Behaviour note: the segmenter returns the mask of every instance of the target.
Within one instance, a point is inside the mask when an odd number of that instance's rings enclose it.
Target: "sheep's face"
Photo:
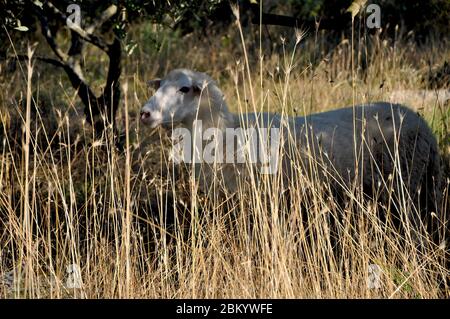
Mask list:
[[[154,128],[159,126],[170,127],[179,123],[183,123],[195,117],[196,111],[199,103],[200,89],[198,85],[193,82],[192,78],[184,74],[179,74],[175,79],[169,75],[164,80],[156,79],[148,83],[156,89],[155,93],[143,107],[141,110],[141,122]]]

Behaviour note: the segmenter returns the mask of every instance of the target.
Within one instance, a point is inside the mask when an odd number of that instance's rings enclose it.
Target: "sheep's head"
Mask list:
[[[202,90],[207,84],[207,76],[203,74],[183,69],[178,69],[171,72],[163,79],[157,79],[149,81],[149,85],[155,88],[156,92],[141,109],[141,121],[145,124],[153,128],[160,126],[170,127],[176,124],[192,120],[196,116],[200,103]]]

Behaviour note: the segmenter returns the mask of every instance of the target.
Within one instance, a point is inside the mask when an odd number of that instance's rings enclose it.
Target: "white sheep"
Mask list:
[[[286,117],[269,113],[260,114],[248,113],[239,115],[230,113],[222,93],[213,80],[206,74],[184,69],[177,69],[170,72],[165,78],[149,81],[158,90],[141,109],[141,121],[153,127],[181,125],[194,135],[196,120],[201,120],[203,129],[217,128],[225,132],[226,128],[232,128],[252,126],[259,128],[266,127],[287,129],[285,136],[291,136],[290,140],[295,140],[296,148],[303,159],[315,159],[320,168],[318,175],[336,185],[349,186],[357,176],[366,193],[384,187],[388,189],[389,176],[401,176],[393,180],[394,186],[403,185],[406,190],[403,195],[407,202],[411,200],[416,203],[420,193],[426,205],[439,202],[439,197],[435,191],[439,187],[440,175],[440,160],[436,141],[426,122],[416,113],[402,105],[380,102],[339,109],[327,112],[309,115],[305,117]],[[225,188],[234,191],[237,186],[236,176],[243,174],[242,166],[232,165],[223,165],[218,176],[217,167],[205,166],[210,168],[202,185],[207,188],[212,179],[222,178]],[[289,156],[284,156],[281,167],[283,175],[289,178],[298,174],[290,163]],[[436,211],[437,207],[429,206],[427,212]],[[308,175],[308,163],[303,169]],[[418,223],[419,218],[411,218]]]

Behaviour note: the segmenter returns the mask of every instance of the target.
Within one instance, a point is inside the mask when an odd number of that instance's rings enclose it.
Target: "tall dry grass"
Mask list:
[[[330,51],[324,35],[306,37],[298,32],[291,36],[262,41],[263,29],[259,27],[259,38],[251,38],[258,30],[244,29],[239,24],[219,36],[196,41],[193,36],[182,39],[150,31],[157,26],[146,25],[129,36],[142,45],[124,61],[123,90],[125,96],[117,125],[125,135],[125,152],[118,151],[111,139],[96,139],[90,127],[85,122],[76,97],[64,78],[45,66],[24,64],[22,70],[2,79],[1,102],[2,142],[0,172],[0,297],[100,298],[432,298],[448,296],[449,269],[444,264],[449,251],[425,236],[426,248],[421,250],[407,233],[399,232],[390,221],[378,218],[392,212],[392,207],[365,196],[357,186],[344,189],[349,202],[342,206],[333,195],[331,183],[323,183],[318,175],[320,159],[314,158],[308,163],[310,174],[303,173],[295,155],[292,164],[299,177],[291,182],[288,196],[279,174],[260,177],[249,167],[249,182],[241,185],[237,193],[229,196],[204,196],[186,167],[175,166],[168,158],[169,143],[163,130],[150,131],[139,125],[137,112],[149,95],[144,84],[146,79],[176,67],[196,68],[207,72],[217,79],[232,109],[239,112],[264,110],[299,115],[358,102],[388,100],[394,90],[420,90],[423,85],[420,78],[427,66],[425,59],[439,63],[449,52],[449,44],[436,41],[419,48],[405,36],[393,43],[379,35],[357,38],[355,44],[344,38]],[[440,143],[445,170],[442,211],[449,211],[448,139],[450,118],[447,104],[436,98],[411,101],[411,106],[423,114],[435,131]],[[405,199],[398,206],[403,225],[408,228],[407,211],[418,205]],[[370,288],[370,265],[377,265],[380,270],[379,286]],[[148,32],[162,45],[152,51],[141,37]],[[92,67],[94,71],[105,60],[92,50]],[[406,190],[392,189],[395,194]]]

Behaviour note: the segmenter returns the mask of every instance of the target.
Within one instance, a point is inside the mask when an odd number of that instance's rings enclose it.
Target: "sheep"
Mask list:
[[[384,184],[395,174],[400,175],[400,179],[394,178],[394,182],[404,186],[407,191],[404,196],[415,203],[420,196],[429,214],[439,208],[432,203],[439,203],[439,194],[433,190],[439,189],[440,181],[440,161],[437,142],[426,122],[418,114],[402,105],[383,102],[379,102],[342,108],[336,110],[300,117],[291,117],[270,113],[258,113],[234,114],[230,112],[223,94],[214,81],[206,74],[185,69],[175,69],[162,79],[157,79],[150,82],[157,90],[141,109],[141,122],[153,128],[161,126],[172,128],[179,125],[187,129],[192,135],[196,129],[195,125],[200,119],[204,130],[211,128],[219,128],[223,133],[226,129],[251,126],[256,128],[267,127],[284,129],[293,133],[295,145],[304,159],[322,158],[319,172],[320,178],[329,180],[336,185],[351,185],[357,176],[361,181],[362,187],[367,194]],[[223,165],[221,173],[224,187],[232,191],[238,186],[237,177],[243,174],[242,166],[232,165]],[[211,184],[211,180],[217,180],[217,170],[211,166],[207,172],[199,173],[196,165],[196,175],[202,182],[202,187],[207,189]],[[292,178],[296,173],[290,164],[289,157],[285,157],[280,165],[284,177]],[[415,227],[420,227],[420,218],[417,213],[411,213],[411,220]],[[304,171],[308,174],[307,164]]]

